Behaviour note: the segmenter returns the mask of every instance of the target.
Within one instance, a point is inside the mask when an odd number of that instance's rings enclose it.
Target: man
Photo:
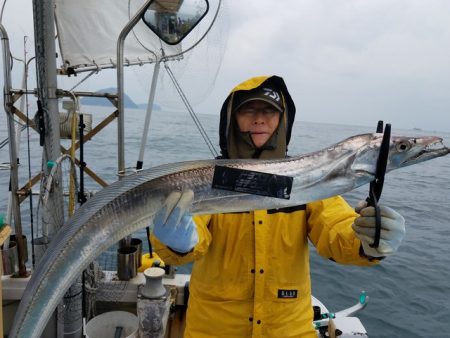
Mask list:
[[[360,216],[339,196],[294,207],[272,210],[259,210],[248,212],[197,216],[193,218],[187,212],[192,201],[192,191],[172,193],[167,199],[164,207],[155,218],[154,239],[156,251],[166,263],[178,265],[194,261],[190,285],[190,292],[185,338],[235,337],[316,337],[312,324],[313,317],[309,265],[308,238],[321,256],[343,264],[372,265],[397,249],[404,235],[404,218],[390,208],[381,207],[382,229],[379,249],[371,248],[375,226],[374,209],[360,205]],[[220,145],[223,158],[256,158],[267,159],[282,158],[286,156],[295,114],[295,106],[282,77],[253,77],[234,88],[223,104],[220,119]]]

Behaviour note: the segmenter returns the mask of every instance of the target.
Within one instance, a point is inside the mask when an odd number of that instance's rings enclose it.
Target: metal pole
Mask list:
[[[44,166],[43,171],[45,178],[49,175],[53,164],[60,155],[60,135],[59,118],[58,99],[56,93],[57,87],[55,33],[54,10],[54,0],[33,0],[33,5],[34,21],[36,64],[38,97],[41,102],[44,115],[45,132],[44,136],[43,159]],[[52,208],[44,208],[42,219],[43,237],[50,237],[57,232],[64,222],[64,202],[62,194],[62,185],[56,185],[52,187],[47,204]],[[60,176],[56,181],[60,182]],[[43,189],[42,183],[40,188]]]
[[[57,87],[55,32],[55,5],[54,0],[33,0],[34,38],[35,44],[37,90],[38,98],[42,106],[43,129],[40,136],[43,142],[43,179],[41,179],[41,194],[45,188],[45,183],[51,172],[53,166],[60,155],[60,134],[58,100],[56,95]],[[63,186],[58,184],[54,184],[48,195],[47,205],[42,208],[42,244],[47,243],[63,224],[64,220],[64,202],[62,190]],[[55,336],[62,337],[64,333],[64,319],[65,313],[62,301],[58,307],[56,317],[56,323],[49,323],[43,336]],[[61,182],[61,171],[57,171],[54,182]],[[40,263],[40,256],[36,262]],[[46,244],[41,246],[46,249]]]
[[[153,0],[147,0],[144,4],[127,24],[123,29],[119,35],[117,43],[117,79],[118,101],[118,170],[119,174],[125,174],[124,142],[124,81],[123,66],[124,62],[123,58],[124,50],[124,42],[128,34],[141,18],[144,13],[147,9],[149,5]]]
[[[8,125],[10,164],[11,203],[11,209],[13,214],[18,251],[19,265],[19,277],[27,277],[24,253],[24,246],[22,234],[22,228],[19,198],[17,194],[18,188],[18,158],[16,144],[16,134],[14,118],[12,110],[13,103],[12,96],[10,91],[12,86],[11,80],[10,67],[11,61],[10,54],[9,39],[5,28],[0,23],[0,31],[2,42],[3,59],[4,69],[4,107],[7,115]]]
[[[154,100],[156,89],[157,82],[160,68],[160,63],[161,62],[157,61],[154,68],[151,86],[145,120],[144,124],[144,128],[141,141],[141,145],[140,149],[139,156],[136,166],[136,170],[142,169],[143,165],[143,160],[148,134],[150,120],[153,108]]]

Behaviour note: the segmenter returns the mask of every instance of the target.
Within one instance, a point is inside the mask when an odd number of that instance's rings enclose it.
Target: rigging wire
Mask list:
[[[208,27],[204,33],[193,45],[177,54],[171,55],[165,55],[164,50],[164,46],[161,39],[159,39],[162,53],[161,59],[157,61],[157,56],[155,52],[150,50],[144,45],[133,31],[133,35],[141,46],[156,57],[156,62],[164,62],[164,65],[177,91],[188,110],[188,111],[210,151],[214,157],[218,157],[219,155],[212,142],[193,109],[189,102],[180,85],[176,79],[172,71],[168,65],[167,66],[167,61],[176,57],[181,57],[185,54],[192,50],[200,44],[200,42],[204,40],[211,30],[215,23],[222,6],[222,0],[218,0],[217,8],[211,22]],[[128,15],[131,15],[130,10],[130,0],[128,2]]]
[[[7,145],[8,145],[9,141],[9,138],[8,137],[6,138],[2,141],[0,143],[0,149],[1,149]],[[21,125],[21,127],[20,132],[26,129],[27,127],[27,125],[25,124],[20,123],[20,122],[15,120],[14,122],[20,125]]]
[[[94,74],[96,74],[100,71],[96,70],[93,70],[95,71],[92,71],[88,74],[82,79],[77,83],[70,89],[67,91],[71,92],[77,87],[85,81],[91,76]]]
[[[167,63],[164,61],[164,66],[176,89],[184,103],[195,124],[208,147],[210,151],[214,157],[218,157],[219,155],[214,146],[213,142],[212,142],[193,109],[179,84]]]

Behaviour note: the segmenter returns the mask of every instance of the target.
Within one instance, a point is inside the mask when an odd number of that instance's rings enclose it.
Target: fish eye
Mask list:
[[[406,141],[402,141],[398,143],[397,143],[396,147],[397,151],[402,152],[409,150],[411,147],[411,146],[410,142]]]

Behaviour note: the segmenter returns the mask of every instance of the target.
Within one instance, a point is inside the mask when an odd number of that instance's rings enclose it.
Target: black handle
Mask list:
[[[369,196],[367,200],[369,206],[373,206],[375,209],[375,225],[376,225],[374,238],[374,242],[370,246],[374,248],[378,248],[379,246],[381,231],[381,217],[378,202],[381,196],[382,191],[384,183],[384,179],[386,171],[389,153],[389,149],[391,133],[391,125],[387,123],[384,129],[383,138],[380,147],[375,174],[375,179],[370,183],[369,192]],[[377,127],[377,133],[383,132],[383,121],[379,121]]]

